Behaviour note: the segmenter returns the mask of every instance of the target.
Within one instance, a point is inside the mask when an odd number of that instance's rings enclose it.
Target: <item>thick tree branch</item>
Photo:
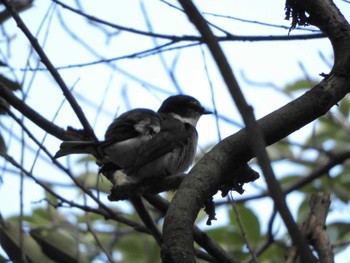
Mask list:
[[[195,242],[208,252],[208,253],[216,260],[212,262],[229,263],[235,263],[239,262],[235,260],[225,251],[213,240],[205,233],[203,232],[195,225],[193,228],[193,233]],[[143,196],[148,202],[165,215],[169,206],[169,202],[163,198],[158,195],[153,195],[147,194]],[[196,251],[198,257],[202,256],[197,253]]]
[[[17,11],[19,13],[28,9],[32,7],[33,0],[29,0],[23,1],[24,0],[21,0],[17,1],[13,1],[12,3],[14,7]],[[6,10],[4,10],[0,12],[0,24],[3,24],[7,19],[11,18],[11,14]]]
[[[188,177],[184,180],[176,194],[166,216],[163,233],[165,257],[163,261],[172,262],[172,257],[177,255],[176,262],[194,262],[193,253],[193,240],[192,227],[195,219],[203,203],[211,193],[215,191],[225,177],[230,175],[231,171],[238,165],[248,161],[255,155],[249,146],[249,138],[246,128],[237,133],[227,138],[216,146],[193,168]],[[263,133],[267,144],[269,145],[278,141],[326,113],[329,109],[339,101],[350,91],[350,57],[349,53],[350,43],[350,28],[346,21],[333,5],[327,5],[327,9],[322,9],[321,13],[313,12],[324,6],[323,1],[310,1],[294,1],[307,3],[308,8],[307,12],[311,17],[320,16],[325,18],[321,21],[329,21],[326,26],[317,24],[331,40],[336,54],[344,54],[335,56],[335,65],[330,75],[312,89],[299,98],[258,121],[259,126]],[[343,34],[338,34],[340,26]]]
[[[222,76],[241,115],[247,128],[248,138],[248,147],[250,147],[254,153],[263,172],[270,192],[276,207],[282,218],[295,244],[297,245],[298,251],[303,261],[307,262],[311,262],[315,261],[314,257],[308,247],[305,239],[302,235],[292,216],[286,203],[284,194],[273,172],[266,150],[266,143],[263,135],[256,123],[252,107],[247,103],[226,57],[219,44],[218,40],[211,30],[208,24],[194,5],[191,0],[179,0],[191,22],[195,25],[202,36],[216,62]]]

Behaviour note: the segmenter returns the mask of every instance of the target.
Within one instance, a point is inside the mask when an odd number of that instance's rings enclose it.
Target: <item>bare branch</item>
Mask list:
[[[149,212],[145,206],[141,198],[141,196],[137,195],[130,198],[130,201],[134,207],[139,216],[147,228],[148,228],[155,240],[158,244],[159,245],[161,244],[162,236],[162,235],[153,219],[152,218]]]
[[[334,255],[330,243],[326,229],[326,225],[325,225],[328,212],[330,205],[330,193],[319,193],[311,195],[310,204],[310,212],[308,217],[303,226],[303,231],[310,241],[310,242],[314,247],[318,254],[321,263],[330,263],[334,262]]]
[[[248,146],[258,159],[259,164],[263,171],[269,190],[277,209],[281,215],[290,234],[294,242],[297,246],[301,257],[305,262],[315,262],[314,257],[309,249],[305,240],[294,221],[286,203],[282,190],[273,172],[268,155],[265,149],[266,143],[261,129],[257,125],[251,106],[247,104],[225,55],[219,45],[218,39],[213,34],[208,25],[195,6],[190,0],[179,0],[189,18],[201,34],[213,56],[219,69],[243,119],[246,126]],[[183,247],[184,241],[181,245],[176,238],[177,233],[170,233],[178,227],[171,225],[176,223],[171,219],[172,224],[169,224],[166,216],[164,224],[164,239],[170,249],[167,259],[170,262],[176,262],[179,251],[186,254],[182,256],[191,263],[193,259],[189,253],[185,252],[187,249]],[[176,198],[181,194],[178,191],[173,202],[176,208],[176,201],[179,202],[187,195],[181,195],[178,201]],[[174,217],[171,204],[169,211],[169,219]],[[192,243],[190,238],[186,244],[188,246]],[[184,229],[184,233],[189,230]]]
[[[313,194],[310,199],[310,210],[309,214],[307,218],[303,224],[302,230],[304,234],[308,239],[310,243],[315,249],[319,257],[321,263],[334,263],[334,256],[331,244],[330,243],[326,229],[326,219],[330,205],[330,193],[322,192],[317,194]],[[289,252],[286,262],[294,262],[297,255],[294,247],[292,247]]]
[[[276,142],[324,114],[349,92],[350,46],[350,29],[347,22],[333,4],[325,4],[326,1],[295,1],[308,5],[307,11],[310,16],[319,19],[315,25],[320,27],[322,31],[331,37],[333,46],[336,50],[335,65],[331,74],[311,90],[292,102],[258,121],[259,126],[268,145]],[[191,171],[179,188],[168,211],[164,225],[163,236],[165,245],[163,249],[170,249],[169,256],[166,260],[171,260],[171,256],[179,255],[177,262],[193,262],[193,256],[191,249],[193,244],[191,227],[202,205],[208,197],[220,184],[222,179],[230,173],[240,163],[247,161],[255,155],[249,145],[250,138],[248,131],[244,129],[224,140],[212,149]],[[300,251],[303,262],[313,262],[314,258],[307,246],[305,240],[295,224],[288,221],[286,223],[293,238]],[[279,196],[274,192],[270,191],[270,195],[274,195],[274,201],[281,202],[280,198],[284,201],[283,194]],[[202,31],[208,27],[204,22],[198,27]],[[180,3],[191,6],[192,2],[183,0]],[[208,45],[212,40],[216,46],[215,38],[208,39]],[[343,51],[344,57],[339,56]],[[191,11],[186,12],[192,14],[193,6]],[[195,18],[200,19],[200,15]]]
[[[194,241],[209,253],[217,262],[224,263],[238,263],[213,240],[205,233],[202,231],[195,225],[193,228]],[[162,213],[165,215],[169,206],[169,202],[163,198],[158,195],[154,195],[146,194],[144,196],[146,200]],[[197,256],[203,258],[201,253],[197,252]]]
[[[193,36],[187,35],[183,36],[169,35],[155,33],[139,30],[133,28],[129,28],[119,25],[114,24],[110,22],[103,20],[87,14],[77,9],[71,7],[57,0],[51,0],[64,8],[65,8],[86,18],[92,21],[105,25],[109,26],[116,29],[121,30],[132,33],[142,35],[147,37],[151,37],[163,39],[168,39],[176,42],[181,41],[198,41],[202,43],[203,41],[202,37],[198,36]],[[292,40],[315,39],[321,38],[325,38],[325,34],[316,34],[296,35],[292,36],[288,35],[276,36],[241,36],[230,34],[226,31],[226,36],[223,36],[216,38],[220,41],[269,41]]]
[[[228,196],[231,206],[235,214],[237,222],[241,232],[241,234],[250,254],[252,259],[251,262],[256,263],[258,262],[257,256],[251,245],[242,221],[241,217],[234,199],[233,198],[232,194],[231,192]]]
[[[32,34],[22,20],[13,6],[13,5],[8,2],[8,0],[1,0],[5,6],[16,22],[18,27],[19,27],[28,39],[35,50],[39,56],[42,62],[47,68],[62,90],[65,96],[72,107],[81,123],[84,128],[84,132],[86,133],[86,137],[91,138],[97,140],[93,130],[85,116],[81,108],[77,102],[67,86],[59,73],[53,65],[41,47],[37,40]]]
[[[27,0],[23,1],[19,0],[20,1],[13,1],[13,5],[17,11],[17,12],[21,12],[26,10],[32,7],[33,0]],[[11,14],[7,11],[9,10],[4,10],[0,12],[0,24],[3,24],[7,19],[11,18]]]
[[[39,185],[46,191],[57,198],[63,203],[65,203],[72,207],[78,208],[86,212],[92,212],[103,216],[107,219],[112,219],[118,222],[125,224],[134,228],[135,230],[149,234],[150,233],[148,229],[141,225],[120,215],[97,200],[100,207],[97,209],[90,206],[83,205],[76,203],[73,201],[68,200],[62,196],[53,191],[49,186],[34,176],[29,172],[22,167],[17,161],[10,156],[6,154],[0,154],[1,156],[28,177],[32,179],[36,183]]]
[[[62,140],[72,140],[77,139],[77,136],[68,133],[63,129],[57,126],[42,116],[37,112],[30,107],[22,100],[15,96],[14,92],[9,89],[1,84],[0,85],[0,96],[6,100],[9,104],[15,108],[34,123],[45,131],[58,138]]]

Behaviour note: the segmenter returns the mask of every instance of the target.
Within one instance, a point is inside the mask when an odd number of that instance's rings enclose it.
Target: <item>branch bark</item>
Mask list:
[[[310,201],[310,210],[309,214],[307,218],[303,224],[302,229],[303,233],[307,236],[311,244],[315,249],[318,255],[320,263],[334,263],[334,256],[333,252],[326,229],[326,220],[330,205],[330,194],[326,192],[321,192],[312,195]],[[295,247],[290,248],[286,262],[295,262]]]
[[[335,58],[334,66],[330,74],[322,81],[307,93],[276,111],[259,120],[258,124],[268,145],[278,141],[326,113],[329,109],[339,101],[349,92],[350,86],[350,26],[331,1],[312,0],[304,1],[294,1],[309,14],[310,22],[319,27],[330,39],[334,48]],[[195,262],[193,250],[193,236],[192,227],[195,219],[202,205],[211,193],[215,191],[224,179],[238,166],[255,156],[249,144],[249,134],[245,128],[237,133],[225,139],[212,149],[191,171],[189,175],[180,186],[169,208],[164,222],[163,235],[164,244],[162,254],[164,262]]]
[[[310,206],[311,210],[308,218],[303,226],[303,231],[310,240],[310,242],[314,247],[318,254],[321,263],[334,263],[334,256],[332,248],[326,229],[326,220],[330,205],[330,193],[324,193],[312,194],[310,201]]]
[[[205,233],[200,230],[195,224],[193,227],[193,233],[195,242],[208,252],[209,255],[213,257],[212,262],[229,263],[239,263],[221,247]],[[165,215],[169,206],[169,202],[163,198],[158,195],[145,194],[144,197],[149,203]],[[199,258],[198,249],[195,253]]]

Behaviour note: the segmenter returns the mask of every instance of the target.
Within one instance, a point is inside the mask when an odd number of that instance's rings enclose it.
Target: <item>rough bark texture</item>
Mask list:
[[[324,80],[302,96],[258,121],[258,124],[262,130],[267,144],[272,144],[280,140],[326,113],[329,109],[343,98],[350,91],[350,27],[333,3],[328,0],[293,1],[301,10],[305,10],[309,15],[308,22],[317,26],[328,36],[332,43],[335,55],[334,66],[330,74],[326,76]],[[195,262],[193,250],[193,237],[192,228],[198,213],[206,199],[217,190],[221,183],[240,166],[254,157],[248,143],[249,141],[246,130],[243,129],[237,133],[227,138],[214,147],[192,170],[189,175],[181,184],[169,208],[164,222],[162,256],[164,262]]]
[[[311,196],[310,203],[310,210],[309,214],[307,218],[304,222],[302,227],[302,231],[316,251],[319,257],[319,261],[322,263],[334,263],[334,256],[331,244],[326,229],[326,220],[330,205],[330,194],[325,192],[320,192]],[[285,263],[289,263],[295,262],[295,256],[297,255],[295,247],[292,247],[289,252]]]
[[[310,212],[308,217],[306,221],[303,226],[303,231],[308,238],[318,254],[320,259],[321,263],[334,263],[334,255],[326,229],[326,220],[330,205],[330,193],[320,193],[311,195],[310,204]]]

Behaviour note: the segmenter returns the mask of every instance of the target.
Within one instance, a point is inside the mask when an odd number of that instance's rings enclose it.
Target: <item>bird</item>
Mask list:
[[[173,95],[164,100],[157,112],[149,109],[137,108],[126,112],[122,114],[113,121],[106,130],[104,141],[66,141],[61,144],[59,150],[53,158],[57,158],[71,154],[92,154],[98,161],[101,166],[100,173],[105,175],[111,180],[113,184],[119,185],[132,182],[136,184],[148,179],[161,178],[167,176],[184,172],[190,167],[193,162],[195,157],[198,139],[198,134],[196,128],[197,123],[202,115],[212,114],[212,112],[204,108],[198,100],[191,96],[185,95]]]

